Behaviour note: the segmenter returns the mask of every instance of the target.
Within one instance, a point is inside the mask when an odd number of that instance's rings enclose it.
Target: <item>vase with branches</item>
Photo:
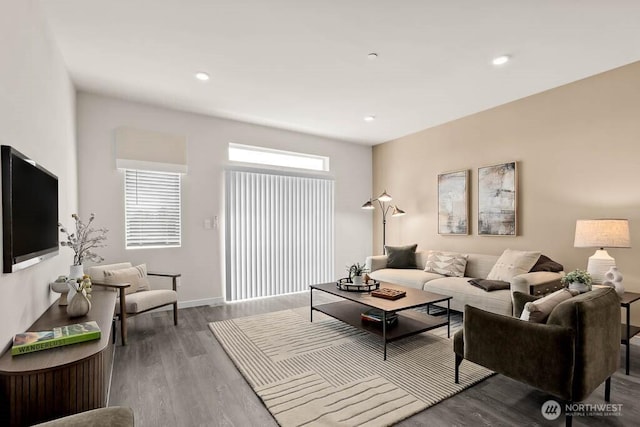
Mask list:
[[[66,239],[60,242],[61,246],[70,247],[74,252],[74,266],[81,266],[85,260],[96,262],[101,262],[105,260],[94,251],[96,248],[105,247],[106,235],[109,229],[103,228],[96,228],[92,227],[95,216],[92,212],[89,219],[86,223],[80,219],[76,213],[71,215],[75,222],[75,232],[71,232],[59,222],[60,232],[66,235]]]

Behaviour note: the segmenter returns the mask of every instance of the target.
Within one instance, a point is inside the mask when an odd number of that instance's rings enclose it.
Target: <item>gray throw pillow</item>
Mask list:
[[[387,268],[403,269],[406,268],[417,268],[416,255],[417,243],[412,245],[402,246],[389,246],[385,245],[385,251],[387,255]]]

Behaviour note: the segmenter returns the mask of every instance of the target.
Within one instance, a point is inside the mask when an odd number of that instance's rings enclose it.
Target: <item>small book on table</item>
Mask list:
[[[380,309],[371,309],[361,313],[361,321],[370,323],[378,325],[382,325],[383,313]],[[395,313],[387,313],[386,318],[386,322],[387,326],[390,326],[396,324],[398,320],[398,315]]]
[[[29,331],[17,334],[14,337],[11,352],[13,356],[58,347],[101,338],[101,332],[97,322],[92,321],[70,325],[57,327],[49,331]]]

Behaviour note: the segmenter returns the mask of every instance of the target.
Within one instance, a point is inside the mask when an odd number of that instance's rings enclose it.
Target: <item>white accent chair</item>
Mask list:
[[[182,274],[151,272],[146,273],[149,276],[155,276],[172,278],[172,290],[164,289],[141,289],[135,292],[127,293],[126,290],[131,286],[130,283],[105,283],[104,271],[112,271],[132,268],[132,264],[128,262],[114,264],[93,266],[89,268],[89,275],[94,285],[107,287],[119,292],[119,295],[116,307],[116,315],[120,318],[122,346],[127,344],[127,318],[133,316],[161,307],[168,305],[173,305],[174,326],[178,324],[177,309],[177,279]]]

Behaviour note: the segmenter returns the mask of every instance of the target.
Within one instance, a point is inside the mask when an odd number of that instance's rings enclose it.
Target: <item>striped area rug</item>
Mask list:
[[[232,360],[271,413],[281,426],[384,426],[391,425],[447,398],[490,376],[492,372],[467,361],[461,365],[460,384],[454,384],[454,356],[451,340],[425,333],[388,344],[388,361],[382,361],[382,350],[380,338],[352,327],[315,311],[313,324],[308,321],[308,307],[304,310],[288,310],[242,318],[210,323],[210,328]]]

